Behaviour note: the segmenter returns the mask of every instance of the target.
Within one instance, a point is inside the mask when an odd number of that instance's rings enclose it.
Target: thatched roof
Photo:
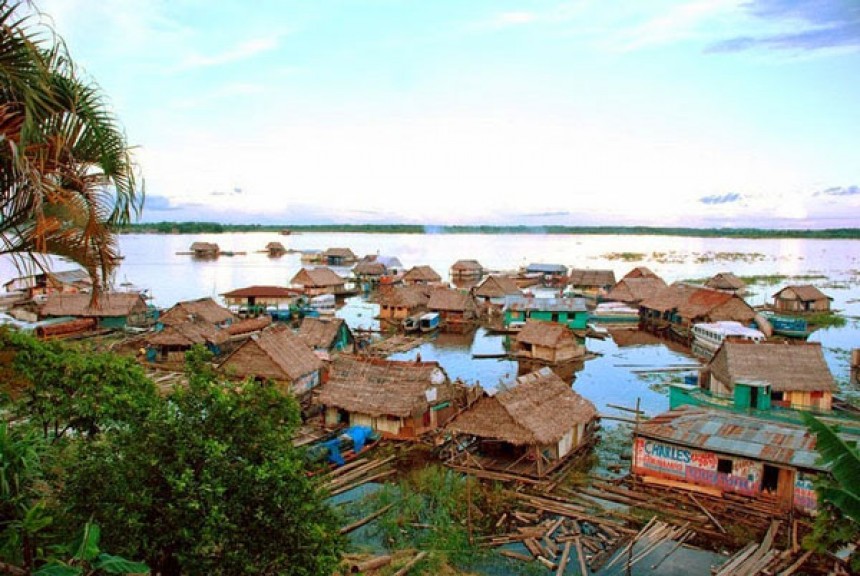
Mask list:
[[[661,312],[675,311],[680,317],[691,320],[699,318],[708,318],[711,312],[733,300],[738,304],[737,309],[732,318],[741,321],[751,321],[755,316],[755,311],[741,298],[734,294],[708,288],[680,283],[676,283],[641,301],[640,307]]]
[[[382,276],[386,274],[386,268],[382,263],[374,261],[361,261],[352,268],[353,273],[358,276]]]
[[[428,282],[433,283],[441,281],[441,276],[433,270],[430,266],[424,265],[418,265],[420,266],[415,266],[405,273],[402,280],[407,283],[412,282]]]
[[[272,321],[271,317],[267,315],[263,315],[258,317],[245,319],[235,323],[223,329],[223,332],[232,336],[247,334],[260,331],[271,325]]]
[[[181,346],[190,347],[196,344],[209,344],[219,345],[227,341],[229,335],[224,331],[218,330],[214,325],[200,321],[188,321],[167,326],[162,330],[147,337],[146,341],[149,346]]]
[[[573,332],[566,326],[560,323],[556,322],[528,319],[520,331],[515,338],[518,343],[523,343],[553,348],[557,347],[565,340],[572,340],[574,336]]]
[[[813,302],[823,300],[833,300],[823,293],[815,286],[807,284],[808,285],[793,285],[785,287],[772,296],[775,299],[784,299],[799,300],[803,302]]]
[[[481,399],[472,408],[456,417],[446,428],[452,432],[500,440],[516,445],[546,445],[556,443],[576,425],[588,422],[597,416],[597,410],[593,404],[579,395],[549,368],[545,367],[535,372],[519,377],[512,388]]]
[[[379,301],[381,305],[392,307],[399,307],[410,308],[425,307],[430,299],[430,294],[431,290],[424,286],[417,285],[411,286],[397,286],[380,294]]]
[[[198,241],[191,243],[190,249],[192,252],[199,253],[218,253],[220,250],[218,244],[209,242]]]
[[[743,342],[725,341],[710,362],[708,368],[715,377],[732,388],[738,383],[763,382],[768,383],[774,391],[836,391],[833,378],[824,358],[821,345],[817,343],[808,343],[797,345],[790,345],[778,342],[747,343]]]
[[[487,298],[500,298],[511,295],[521,295],[522,292],[513,279],[507,276],[499,275],[489,275],[475,290],[475,295]]]
[[[417,416],[424,413],[430,405],[427,392],[435,388],[438,402],[451,397],[450,385],[444,372],[437,362],[394,361],[344,355],[332,362],[328,381],[321,386],[318,398],[320,404],[339,408],[354,413],[365,414],[375,417],[386,415],[401,417]]]
[[[642,278],[658,278],[660,277],[648,268],[644,266],[639,266],[634,268],[621,279]]]
[[[745,282],[732,273],[730,272],[723,272],[717,274],[708,280],[705,284],[706,287],[719,290],[729,290],[736,291],[743,290],[746,286]]]
[[[322,256],[326,258],[330,257],[355,260],[357,258],[350,248],[329,248],[323,252]]]
[[[200,320],[213,324],[219,324],[224,322],[236,320],[236,316],[226,308],[218,304],[211,298],[202,298],[200,299],[179,302],[159,317],[159,321],[165,325],[173,325],[187,322],[190,320]]]
[[[319,267],[311,269],[303,268],[295,275],[291,281],[292,284],[298,284],[306,286],[319,287],[327,287],[344,285],[345,280],[328,267]]]
[[[628,278],[624,277],[608,292],[606,299],[629,303],[637,303],[656,294],[657,292],[666,288],[667,286],[661,278],[655,277],[636,277]]]
[[[220,295],[225,298],[232,298],[236,299],[243,298],[282,298],[286,299],[295,297],[297,294],[295,290],[288,288],[279,286],[257,285],[247,287],[233,290]]]
[[[265,249],[270,252],[286,252],[286,249],[282,243],[275,241],[273,241],[266,244]]]
[[[237,376],[243,377],[259,375],[258,365],[251,359],[258,355],[271,361],[285,379],[296,380],[308,374],[321,369],[323,363],[304,341],[287,329],[273,328],[257,334],[253,335],[227,357],[221,365],[221,368],[227,369]],[[246,348],[253,349],[254,354],[247,354]]]
[[[462,259],[457,261],[452,265],[451,269],[452,271],[461,273],[466,272],[483,272],[483,267],[477,260],[471,259]]]
[[[475,310],[476,306],[473,297],[469,293],[447,288],[438,288],[432,292],[427,306],[428,310],[439,311],[464,312],[470,310]]]
[[[608,270],[573,269],[570,272],[570,284],[576,287],[594,287],[611,286],[616,283],[614,271]]]
[[[319,318],[305,317],[302,321],[298,334],[307,344],[313,348],[318,348],[327,349],[331,347],[338,336],[341,327],[345,325],[345,321],[340,318]]]
[[[146,309],[146,302],[142,295],[137,293],[112,292],[100,294],[96,306],[91,306],[91,294],[54,294],[48,295],[47,299],[40,312],[42,316],[108,317],[124,317],[138,313],[144,313]]]

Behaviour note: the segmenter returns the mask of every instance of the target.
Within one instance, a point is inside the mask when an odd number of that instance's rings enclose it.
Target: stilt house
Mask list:
[[[574,332],[565,325],[553,322],[537,320],[528,320],[522,330],[518,332],[514,339],[514,353],[516,357],[528,360],[552,364],[562,363],[584,358],[585,352],[585,347],[578,344]]]
[[[813,285],[792,285],[782,289],[773,296],[773,307],[776,312],[797,313],[824,312],[829,311],[832,298],[826,295]]]

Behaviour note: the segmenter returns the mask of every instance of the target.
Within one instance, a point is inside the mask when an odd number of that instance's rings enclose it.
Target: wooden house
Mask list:
[[[442,280],[441,276],[429,266],[423,265],[411,267],[402,277],[402,282],[407,285],[437,285],[441,284]]]
[[[705,282],[705,287],[742,296],[746,291],[746,283],[731,272],[720,272]]]
[[[298,334],[312,349],[328,353],[339,352],[353,353],[355,345],[355,339],[347,324],[343,319],[334,317],[322,318],[305,317],[302,321]]]
[[[756,316],[755,310],[738,295],[696,286],[677,283],[662,290],[655,295],[641,301],[639,305],[641,323],[646,329],[661,330],[672,327],[680,334],[692,338],[690,331],[695,323],[711,323],[721,321],[735,321],[748,326]]]
[[[632,466],[633,473],[648,480],[652,484],[664,484],[674,489],[686,487],[718,495],[727,492],[774,502],[781,508],[810,512],[818,508],[813,482],[818,475],[827,471],[815,449],[816,437],[806,426],[735,413],[731,411],[691,406],[683,406],[639,423],[635,432]],[[857,441],[858,437],[841,434],[846,440]]]
[[[217,328],[225,328],[238,319],[231,311],[215,302],[211,297],[179,302],[158,317],[158,325],[169,326],[191,322],[201,322],[209,324]]]
[[[216,258],[220,255],[220,248],[217,243],[197,241],[190,245],[190,251],[195,258],[205,259]]]
[[[276,258],[280,257],[287,253],[287,250],[282,243],[275,241],[266,244],[265,251],[269,257]]]
[[[516,326],[522,326],[529,319],[543,320],[562,324],[574,330],[585,330],[588,319],[588,312],[583,298],[510,298],[505,306],[503,321],[505,327],[510,329]]]
[[[795,313],[828,312],[832,298],[827,296],[814,286],[808,285],[794,285],[785,287],[772,296],[773,300],[773,309],[778,312]]]
[[[643,266],[637,266],[624,275],[622,279],[649,278],[659,278],[659,276],[647,267]]]
[[[27,276],[15,278],[5,283],[4,287],[7,292],[20,292],[25,299],[30,299],[51,294],[74,294],[92,292],[92,281],[88,273],[83,268],[59,272],[45,272]]]
[[[321,380],[322,361],[304,341],[286,328],[271,328],[249,338],[223,360],[218,369],[230,376],[240,379],[251,378],[260,382],[271,382],[282,392],[302,396],[317,386]]]
[[[379,284],[384,276],[388,275],[385,267],[381,262],[371,261],[360,261],[352,268],[352,272],[358,282],[365,283],[369,283],[372,285]]]
[[[442,325],[447,327],[471,325],[477,318],[477,305],[471,293],[448,288],[437,288],[432,291],[427,306],[428,311],[439,313]]]
[[[94,318],[100,328],[122,329],[128,326],[136,327],[145,325],[147,321],[147,302],[140,293],[108,292],[100,295],[96,303],[92,304],[92,296],[88,294],[49,294],[39,313],[41,317],[55,317],[68,316],[78,318]]]
[[[292,286],[306,296],[311,297],[326,294],[339,294],[345,292],[345,280],[332,270],[326,267],[319,267],[317,268],[303,268],[292,278],[291,283]]]
[[[227,331],[216,328],[213,324],[198,320],[188,320],[188,321],[167,325],[163,329],[148,335],[145,340],[146,358],[151,362],[159,362],[172,363],[182,365],[185,360],[185,354],[195,345],[203,345],[216,356],[222,353],[224,344],[229,340],[230,335]]]
[[[478,302],[497,307],[502,307],[508,297],[522,297],[522,291],[512,277],[501,275],[490,275],[481,282],[475,289],[473,293]]]
[[[572,269],[569,276],[569,283],[571,291],[575,294],[594,299],[605,296],[612,288],[616,283],[614,271],[610,270]]]
[[[565,325],[554,322],[530,319],[515,336],[513,349],[515,357],[548,364],[557,364],[584,358],[585,352],[584,346],[579,345],[572,330]]]
[[[523,275],[539,277],[542,283],[546,286],[562,286],[567,283],[568,267],[562,264],[542,263],[529,263],[522,271]]]
[[[825,360],[820,343],[809,343],[790,345],[780,342],[762,342],[757,344],[737,341],[726,341],[700,374],[699,386],[716,396],[730,399],[734,408],[768,410],[774,407],[820,411],[830,411],[832,406],[832,395],[836,388],[833,377]]]
[[[454,444],[460,448],[449,454],[448,465],[479,476],[487,470],[508,474],[541,478],[557,469],[574,453],[591,444],[598,411],[593,404],[576,393],[550,369],[546,367],[533,373],[519,377],[511,388],[480,399],[472,407],[458,415],[445,429],[454,436]]]
[[[461,259],[454,263],[451,268],[450,271],[451,278],[456,281],[459,280],[478,280],[484,275],[484,268],[477,260],[469,259]]]
[[[223,332],[227,334],[232,342],[262,331],[272,325],[272,318],[268,314],[253,318],[248,318],[240,320],[223,329]]]
[[[463,390],[460,385],[450,383],[442,367],[436,362],[393,361],[367,357],[341,355],[333,361],[327,382],[321,386],[316,401],[324,410],[326,427],[333,428],[345,425],[369,426],[385,437],[400,439],[415,439],[445,424],[458,411]]]
[[[621,302],[633,306],[637,306],[642,301],[653,296],[667,287],[666,283],[659,277],[648,277],[643,276],[639,277],[623,278],[614,285],[605,296],[606,300]]]
[[[422,285],[414,285],[412,286],[395,286],[380,294],[379,301],[380,307],[379,318],[383,320],[398,321],[427,310],[427,305],[430,299],[430,289]]]
[[[284,287],[263,285],[255,285],[234,290],[221,294],[227,306],[243,311],[248,315],[252,316],[264,313],[269,309],[288,311],[299,295],[296,290]]]
[[[329,248],[321,254],[321,260],[323,264],[330,266],[336,266],[341,267],[354,265],[357,261],[357,256],[348,248]]]

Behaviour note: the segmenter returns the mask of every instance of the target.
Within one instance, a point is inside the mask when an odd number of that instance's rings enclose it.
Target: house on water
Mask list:
[[[573,331],[565,325],[560,323],[533,319],[529,319],[514,338],[513,354],[519,359],[553,365],[583,359],[585,355],[585,347],[579,344]]]
[[[429,311],[439,313],[442,326],[446,328],[467,327],[474,325],[477,319],[477,305],[471,293],[450,288],[440,288],[433,289],[427,305]]]
[[[661,278],[646,266],[637,266],[632,269],[626,274],[621,279],[651,278]]]
[[[194,258],[205,259],[210,259],[217,258],[220,254],[220,248],[217,243],[198,241],[191,244],[190,250]]]
[[[221,294],[228,307],[242,313],[246,316],[256,316],[274,311],[273,316],[278,316],[277,312],[282,312],[287,316],[291,306],[297,299],[299,295],[296,290],[280,286],[260,285],[256,285],[234,290]]]
[[[591,444],[597,421],[597,410],[593,404],[579,395],[547,366],[538,371],[519,377],[511,388],[480,399],[470,408],[457,416],[445,429],[453,435],[451,445],[457,449],[449,451],[446,464],[456,469],[480,476],[485,470],[530,477],[542,478],[559,468],[572,455]]]
[[[588,317],[587,307],[583,298],[509,298],[503,310],[503,323],[506,328],[511,329],[512,325],[521,326],[529,319],[542,320],[561,323],[574,330],[585,330],[587,325]]]
[[[38,296],[45,296],[51,294],[75,294],[85,292],[91,292],[92,282],[88,272],[82,269],[75,269],[67,271],[51,272],[45,272],[27,276],[15,278],[5,283],[3,288],[8,292],[20,292],[25,299],[32,299]]]
[[[542,263],[529,263],[521,272],[526,276],[532,276],[539,277],[543,285],[558,287],[563,286],[567,283],[568,267],[562,264]]]
[[[813,482],[818,475],[826,472],[815,449],[816,437],[806,426],[740,414],[731,411],[692,406],[683,406],[639,423],[635,432],[632,466],[632,472],[650,483],[663,484],[674,488],[693,487],[719,495],[725,492],[742,494],[771,503],[784,510],[815,511],[817,504]],[[856,442],[860,437],[852,436]]]
[[[335,266],[342,267],[354,265],[357,261],[357,256],[348,248],[329,248],[321,253],[321,260],[323,264],[330,266]]]
[[[742,298],[734,294],[697,286],[680,283],[676,283],[639,302],[640,316],[640,324],[643,328],[659,332],[670,328],[680,337],[691,340],[693,325],[699,323],[711,323],[719,321],[735,321],[748,326],[755,318],[757,312]]]
[[[272,382],[280,391],[301,397],[317,386],[321,380],[322,361],[303,340],[284,327],[273,327],[249,338],[223,360],[218,369],[228,376],[240,379],[251,378],[260,382]]]
[[[814,286],[808,285],[793,285],[785,287],[772,296],[773,300],[773,307],[774,311],[784,313],[803,313],[826,312],[830,311],[830,305],[832,298],[827,296]]]
[[[123,329],[127,327],[140,327],[147,324],[147,304],[145,299],[140,293],[118,292],[106,292],[99,296],[97,303],[93,304],[91,295],[82,293],[60,294],[49,294],[38,315],[43,318],[70,316],[76,318],[91,318],[95,319],[99,328],[114,329]]]
[[[478,281],[484,275],[484,268],[477,260],[469,259],[462,259],[455,262],[450,269],[451,279],[455,281],[470,280]]]
[[[346,292],[345,283],[345,279],[340,276],[328,267],[320,267],[316,268],[303,268],[294,276],[290,282],[293,288],[308,297],[312,297],[324,294],[341,294]]]
[[[320,318],[306,317],[302,321],[298,334],[313,350],[330,354],[338,352],[353,353],[355,345],[355,338],[344,319],[333,317]]]
[[[168,310],[160,315],[158,319],[158,326],[171,326],[191,322],[201,322],[211,325],[216,328],[226,328],[238,319],[230,310],[218,304],[211,298],[205,298],[178,302]]]
[[[380,306],[379,319],[398,322],[406,318],[426,311],[431,291],[428,287],[421,285],[399,286],[390,287],[380,294],[378,299]]]
[[[746,293],[746,286],[745,282],[731,272],[721,272],[706,281],[704,285],[708,288],[742,296]]]
[[[808,343],[791,345],[780,342],[767,342],[755,343],[728,340],[724,343],[705,367],[700,371],[698,389],[680,386],[670,387],[670,407],[691,403],[703,405],[721,404],[738,410],[768,411],[781,408],[827,412],[832,409],[832,396],[836,387],[819,343]]]
[[[625,277],[618,281],[608,292],[605,297],[606,300],[624,303],[631,306],[637,306],[642,301],[653,296],[667,287],[667,285],[660,277],[640,276],[635,277]]]
[[[570,289],[573,295],[594,299],[605,297],[616,283],[615,275],[612,270],[588,269],[572,269],[569,276],[569,283]]]
[[[202,345],[216,356],[222,353],[224,344],[230,339],[230,334],[225,330],[221,330],[212,324],[202,321],[195,321],[192,320],[164,326],[161,330],[148,334],[145,340],[146,357],[149,362],[173,363],[180,367],[184,364],[186,352],[196,345]]]
[[[524,294],[512,277],[501,275],[489,275],[474,289],[473,293],[478,303],[500,309],[504,306],[506,299],[510,297],[520,297]]]
[[[282,256],[288,252],[282,243],[275,241],[266,244],[265,251],[269,257],[273,258],[277,258]]]
[[[465,389],[460,383],[451,383],[441,366],[436,362],[394,361],[368,357],[341,355],[334,360],[331,366],[328,381],[320,387],[316,402],[323,407],[326,427],[335,428],[342,426],[369,426],[387,438],[414,439],[443,425],[457,412],[463,401]]]
[[[411,268],[402,276],[402,282],[406,285],[428,285],[433,286],[442,284],[442,278],[434,269],[426,265],[419,265]]]

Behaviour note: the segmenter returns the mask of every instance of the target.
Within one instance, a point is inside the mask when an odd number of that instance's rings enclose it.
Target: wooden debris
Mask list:
[[[422,560],[427,556],[427,552],[420,552],[406,564],[396,572],[395,572],[393,576],[405,576],[416,564]]]
[[[393,504],[389,504],[361,519],[346,526],[342,527],[339,531],[340,534],[346,534],[369,523],[382,515],[394,506]]]
[[[373,570],[389,565],[393,558],[389,555],[384,555],[382,556],[377,556],[361,562],[355,562],[350,565],[350,573],[364,573],[368,571]]]

